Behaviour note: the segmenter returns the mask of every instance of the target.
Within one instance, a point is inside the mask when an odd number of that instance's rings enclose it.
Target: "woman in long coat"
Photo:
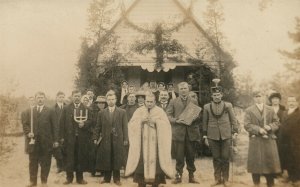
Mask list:
[[[253,183],[257,186],[260,182],[260,176],[262,175],[266,177],[268,186],[274,186],[274,174],[281,172],[280,162],[276,142],[276,137],[274,133],[278,128],[279,124],[277,116],[272,108],[262,103],[262,94],[258,92],[254,94],[256,104],[246,109],[244,121],[244,126],[249,135],[250,141],[249,139],[248,161],[247,168],[249,173],[252,173]]]

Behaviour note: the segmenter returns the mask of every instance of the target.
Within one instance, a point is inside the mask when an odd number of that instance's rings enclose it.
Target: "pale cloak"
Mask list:
[[[172,178],[173,176],[173,169],[171,155],[171,144],[172,136],[171,125],[167,116],[163,109],[156,106],[150,110],[150,117],[156,124],[157,135],[158,151],[158,158],[160,166],[163,172],[168,176]],[[126,167],[125,176],[128,176],[134,173],[138,165],[140,157],[141,149],[142,123],[142,119],[146,118],[149,114],[148,109],[144,106],[139,108],[134,112],[133,116],[129,122],[128,125],[129,145],[130,143],[128,158]]]

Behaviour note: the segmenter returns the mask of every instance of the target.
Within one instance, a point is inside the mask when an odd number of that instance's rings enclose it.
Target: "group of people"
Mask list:
[[[280,176],[285,169],[288,174],[288,179],[292,184],[299,185],[300,177],[300,137],[299,139],[300,131],[300,113],[298,103],[295,96],[287,96],[287,103],[288,109],[286,110],[284,106],[280,105],[281,98],[281,94],[277,92],[270,94],[269,99],[270,106],[266,105],[264,99],[264,94],[258,90],[253,93],[255,104],[245,110],[244,126],[249,135],[248,169],[248,172],[252,173],[253,184],[258,187],[260,183],[260,176],[263,175],[266,179],[268,187],[274,186],[274,178]]]
[[[177,85],[178,93],[174,91],[174,84],[168,84],[168,89],[164,83],[158,83],[158,90],[147,89],[152,87],[143,86],[141,90],[135,91],[134,87],[123,81],[119,93],[112,90],[107,92],[105,96],[98,96],[94,101],[94,94],[92,90],[88,90],[84,96],[79,90],[73,91],[70,104],[64,104],[65,94],[58,91],[55,107],[48,107],[44,105],[46,95],[42,92],[37,92],[31,103],[31,107],[22,113],[22,121],[26,145],[26,151],[29,155],[30,187],[37,186],[37,174],[39,164],[41,168],[41,184],[47,187],[47,180],[50,169],[52,153],[56,159],[58,172],[66,171],[66,179],[65,184],[72,184],[74,177],[74,171],[77,184],[88,184],[83,178],[83,172],[90,172],[94,177],[98,171],[103,175],[102,183],[110,183],[112,177],[115,185],[121,185],[120,170],[125,169],[125,176],[132,176],[139,187],[145,187],[148,183],[155,187],[166,182],[166,178],[173,178],[172,184],[182,183],[183,168],[186,163],[189,178],[188,182],[198,184],[199,182],[194,175],[196,170],[195,163],[195,146],[202,137],[206,145],[210,148],[213,159],[214,175],[215,181],[212,186],[222,185],[229,186],[229,164],[232,142],[236,137],[239,131],[239,124],[237,120],[231,103],[223,101],[222,87],[217,85],[211,88],[212,101],[201,108],[198,104],[197,95],[190,90],[190,85],[186,82],[182,82]],[[299,149],[300,144],[297,134],[299,130],[300,115],[297,102],[295,97],[288,97],[288,103],[289,109],[281,114],[276,103],[272,108],[262,103],[262,92],[254,92],[255,104],[246,110],[244,125],[250,136],[248,162],[248,170],[252,175],[254,184],[259,185],[260,174],[266,177],[268,186],[273,186],[275,174],[281,173],[283,169],[287,169],[292,182],[299,180]],[[289,155],[280,155],[280,149],[286,151],[291,151]],[[172,157],[176,160],[175,173],[173,171]],[[283,166],[283,163],[292,163],[287,166]],[[280,146],[280,141],[285,142]]]

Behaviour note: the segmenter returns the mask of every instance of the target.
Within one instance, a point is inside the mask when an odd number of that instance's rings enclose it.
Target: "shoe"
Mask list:
[[[229,182],[227,181],[223,181],[223,183],[224,187],[230,187],[231,186]]]
[[[138,183],[138,187],[146,187],[146,184],[144,183]]]
[[[155,183],[151,185],[153,186],[151,187],[158,187],[160,185]]]
[[[121,186],[123,184],[119,181],[116,181],[114,182],[117,186]]]
[[[66,181],[62,184],[67,185],[72,183],[72,181]]]
[[[178,184],[182,182],[181,175],[182,174],[178,173],[175,175],[175,178],[172,182],[172,184]]]
[[[100,184],[109,183],[111,182],[109,182],[104,180],[100,182]]]
[[[79,184],[83,185],[87,184],[87,181],[83,180],[79,181],[77,181],[77,184]]]
[[[175,178],[172,182],[172,184],[177,184],[182,183],[182,182],[181,178]]]
[[[193,174],[189,174],[189,183],[199,184],[199,182],[195,179]]]
[[[212,184],[211,183],[211,187],[217,186],[223,184],[222,181],[217,181]]]
[[[41,187],[48,187],[47,183],[43,183],[42,182]]]
[[[30,184],[25,187],[36,187],[38,185],[35,183],[30,183]]]

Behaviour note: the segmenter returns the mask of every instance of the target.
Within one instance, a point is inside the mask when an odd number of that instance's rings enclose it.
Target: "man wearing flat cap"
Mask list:
[[[246,109],[244,119],[244,126],[245,130],[249,133],[249,142],[248,159],[247,168],[248,172],[252,174],[252,179],[255,186],[260,186],[260,176],[264,176],[267,181],[267,186],[270,187],[274,186],[274,175],[281,172],[279,157],[276,142],[276,135],[274,134],[277,130],[279,125],[279,120],[272,107],[265,105],[263,95],[261,91],[255,91],[253,94],[255,104]]]
[[[205,144],[210,147],[212,153],[213,159],[214,172],[215,182],[211,185],[214,186],[224,184],[224,186],[228,186],[229,172],[229,168],[230,148],[232,139],[232,135],[235,138],[238,132],[238,124],[234,113],[232,104],[228,102],[222,101],[223,94],[222,93],[222,87],[217,86],[211,88],[211,92],[212,102],[204,105],[203,116],[203,132],[204,136]]]

